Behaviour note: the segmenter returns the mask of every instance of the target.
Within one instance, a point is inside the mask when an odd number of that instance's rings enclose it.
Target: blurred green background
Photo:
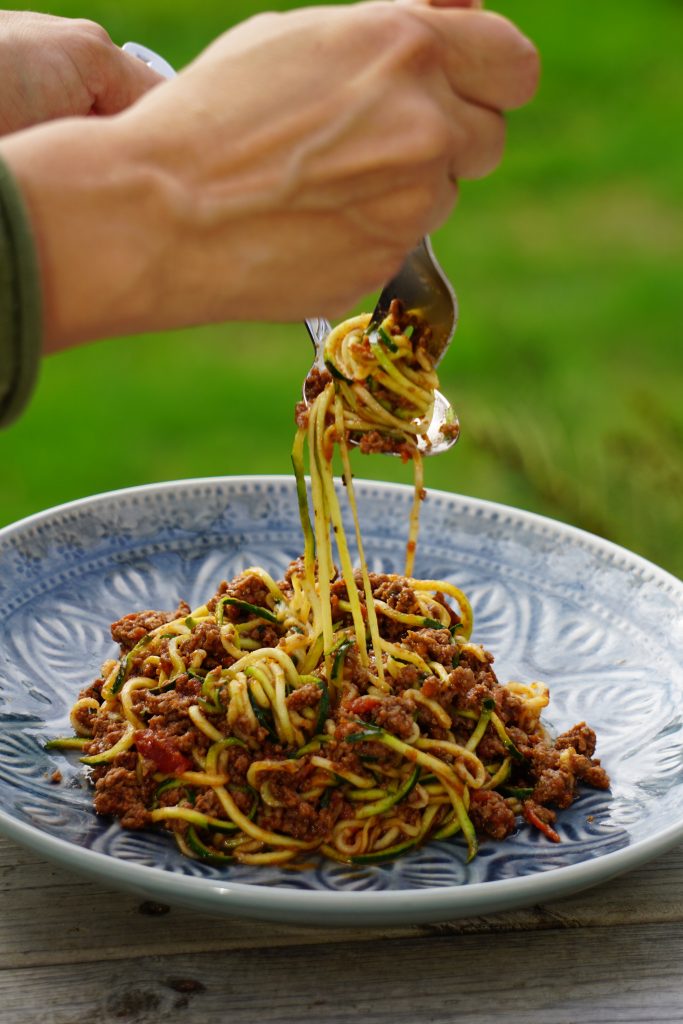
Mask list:
[[[678,0],[652,0],[648,3],[500,0],[497,8],[517,21],[539,46],[545,69],[537,101],[509,117],[509,146],[503,165],[491,179],[464,185],[457,214],[434,238],[435,248],[458,293],[462,314],[456,339],[441,370],[442,384],[462,418],[462,439],[453,451],[427,463],[427,485],[512,504],[576,524],[616,541],[683,576],[680,521],[683,508],[683,235],[681,221],[683,190],[683,4]],[[293,407],[312,354],[302,325],[233,324],[99,343],[47,359],[33,403],[20,422],[0,435],[0,524],[54,504],[111,488],[193,476],[251,473],[288,473]],[[179,68],[227,26],[261,9],[286,9],[294,4],[208,0],[171,4],[150,0],[53,0],[30,8],[100,21],[119,44],[131,38],[157,49]],[[407,479],[399,460],[357,457],[356,474],[383,479]],[[226,252],[226,277],[233,256]]]

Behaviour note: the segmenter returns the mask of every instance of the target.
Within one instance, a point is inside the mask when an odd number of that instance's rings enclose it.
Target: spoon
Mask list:
[[[450,343],[457,324],[457,298],[435,257],[429,239],[425,237],[407,256],[400,270],[383,288],[371,318],[371,323],[380,323],[388,314],[392,300],[399,299],[407,310],[418,313],[431,327],[431,337],[427,347],[434,366],[439,363]],[[451,405],[441,392],[435,391],[433,415],[426,435],[418,439],[418,448],[423,455],[435,455],[448,450],[457,441],[459,434],[457,417]],[[331,329],[330,323],[325,318],[309,318],[305,322],[315,350],[314,369],[324,370],[324,346]]]

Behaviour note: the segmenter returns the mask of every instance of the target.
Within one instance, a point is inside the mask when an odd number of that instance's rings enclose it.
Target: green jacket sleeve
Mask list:
[[[6,166],[0,160],[0,427],[6,426],[19,415],[27,403],[35,384],[40,360],[41,340],[41,309],[39,272],[36,251],[27,214],[20,191]]]

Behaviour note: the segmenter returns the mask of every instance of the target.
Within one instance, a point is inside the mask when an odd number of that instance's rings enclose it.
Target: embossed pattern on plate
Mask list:
[[[461,841],[434,843],[390,864],[358,868],[317,860],[304,870],[240,866],[220,869],[182,858],[169,836],[154,832],[130,833],[92,813],[88,785],[77,759],[43,751],[44,740],[68,730],[68,710],[78,690],[97,674],[100,662],[115,652],[108,633],[109,622],[139,607],[173,607],[179,597],[200,605],[220,582],[252,564],[261,564],[277,576],[301,549],[300,530],[293,482],[285,477],[187,481],[112,493],[52,510],[0,531],[0,830],[83,872],[216,912],[300,920],[358,921],[425,920],[495,909],[586,885],[634,865],[683,837],[683,585],[647,562],[599,539],[539,517],[468,498],[431,491],[424,505],[416,574],[451,580],[471,595],[475,614],[475,637],[494,652],[499,678],[544,679],[552,690],[546,722],[558,732],[585,718],[599,733],[598,751],[614,782],[608,794],[587,790],[572,808],[559,814],[560,846],[524,826],[506,843],[484,842],[478,857],[466,866]],[[357,481],[362,527],[372,569],[400,572],[411,489]],[[48,781],[56,768],[64,775],[60,785]]]

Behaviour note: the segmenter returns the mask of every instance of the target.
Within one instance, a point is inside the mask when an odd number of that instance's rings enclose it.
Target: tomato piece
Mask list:
[[[362,716],[370,713],[380,705],[381,701],[379,698],[371,696],[360,696],[352,700],[348,705],[348,709],[351,714]]]
[[[159,737],[153,730],[137,731],[134,735],[134,739],[137,750],[141,755],[154,763],[158,770],[166,774],[179,775],[193,767],[193,762],[178,750],[171,740]]]
[[[440,689],[440,684],[436,677],[429,677],[424,682],[422,688],[422,692],[424,696],[430,699],[437,697]]]

